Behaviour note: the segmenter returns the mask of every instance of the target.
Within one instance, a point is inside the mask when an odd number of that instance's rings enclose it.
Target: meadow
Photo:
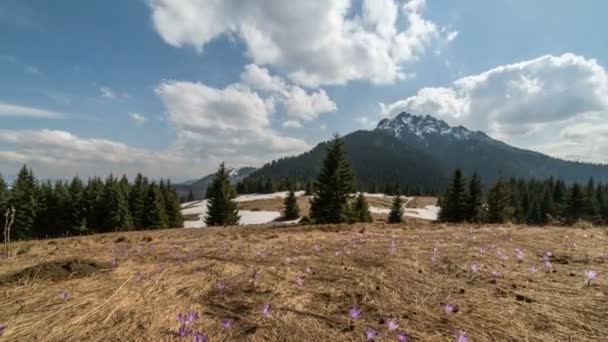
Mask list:
[[[4,326],[0,341],[181,341],[236,341],[404,341],[470,341],[608,341],[608,235],[604,229],[589,227],[532,227],[513,225],[450,225],[408,220],[400,225],[371,224],[303,226],[259,226],[126,232],[60,239],[18,242],[14,244],[14,255],[0,259],[0,324]]]

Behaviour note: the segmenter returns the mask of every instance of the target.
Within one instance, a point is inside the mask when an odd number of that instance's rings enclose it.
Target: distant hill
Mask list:
[[[213,178],[214,174],[210,174],[199,179],[195,180],[188,181],[172,185],[177,192],[180,197],[187,197],[191,190],[196,200],[201,199],[205,197],[206,191],[208,186],[211,182]],[[253,167],[244,167],[238,169],[232,170],[231,175],[231,182],[235,184],[242,180],[248,176],[257,169]]]
[[[453,169],[459,167],[467,174],[477,171],[487,185],[501,175],[505,177],[544,178],[552,177],[560,178],[568,182],[587,182],[591,176],[598,182],[608,182],[608,166],[568,161],[547,156],[541,153],[517,148],[491,138],[481,131],[471,131],[462,126],[452,127],[445,122],[428,115],[424,116],[414,115],[404,112],[391,119],[383,119],[373,131],[356,131],[343,137],[348,157],[352,164],[360,186],[365,190],[372,184],[383,186],[387,184],[398,184],[403,188],[421,188],[425,190],[438,191],[444,188]],[[287,179],[305,181],[312,179],[317,173],[326,149],[326,141],[319,144],[311,150],[298,156],[280,159],[267,164],[250,175],[249,179],[258,178]]]

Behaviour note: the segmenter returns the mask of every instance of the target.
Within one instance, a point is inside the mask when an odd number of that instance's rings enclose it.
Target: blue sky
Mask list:
[[[449,122],[480,130],[514,145],[573,160],[608,162],[608,54],[603,13],[608,13],[608,2],[598,1],[575,2],[563,0],[520,1],[382,0],[284,2],[279,0],[218,2],[191,0],[107,0],[102,2],[5,0],[0,5],[0,173],[13,174],[23,162],[33,167],[38,175],[51,178],[143,172],[154,177],[170,177],[177,180],[201,176],[213,170],[222,159],[234,166],[259,165],[274,158],[303,152],[336,132],[347,133],[357,129],[372,129],[381,118],[403,111],[437,116]]]

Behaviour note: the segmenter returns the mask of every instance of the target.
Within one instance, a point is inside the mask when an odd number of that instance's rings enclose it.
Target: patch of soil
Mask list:
[[[21,284],[33,281],[46,281],[59,282],[71,279],[82,278],[90,276],[103,269],[111,269],[110,263],[102,263],[95,261],[79,259],[64,260],[42,263],[28,267],[16,272],[4,275],[0,275],[0,285],[15,284]]]

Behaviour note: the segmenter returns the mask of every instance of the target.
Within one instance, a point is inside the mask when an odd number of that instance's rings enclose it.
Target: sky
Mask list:
[[[0,174],[13,175],[25,163],[41,178],[64,178],[143,173],[153,178],[170,178],[177,181],[200,177],[213,171],[222,160],[233,167],[260,166],[271,160],[304,152],[336,133],[345,134],[360,129],[373,129],[380,119],[406,111],[415,114],[432,115],[452,124],[483,131],[510,144],[566,159],[608,163],[608,28],[603,24],[608,2],[556,0],[357,0],[259,1],[237,0],[116,0],[94,1],[68,0],[2,0],[0,4]]]

